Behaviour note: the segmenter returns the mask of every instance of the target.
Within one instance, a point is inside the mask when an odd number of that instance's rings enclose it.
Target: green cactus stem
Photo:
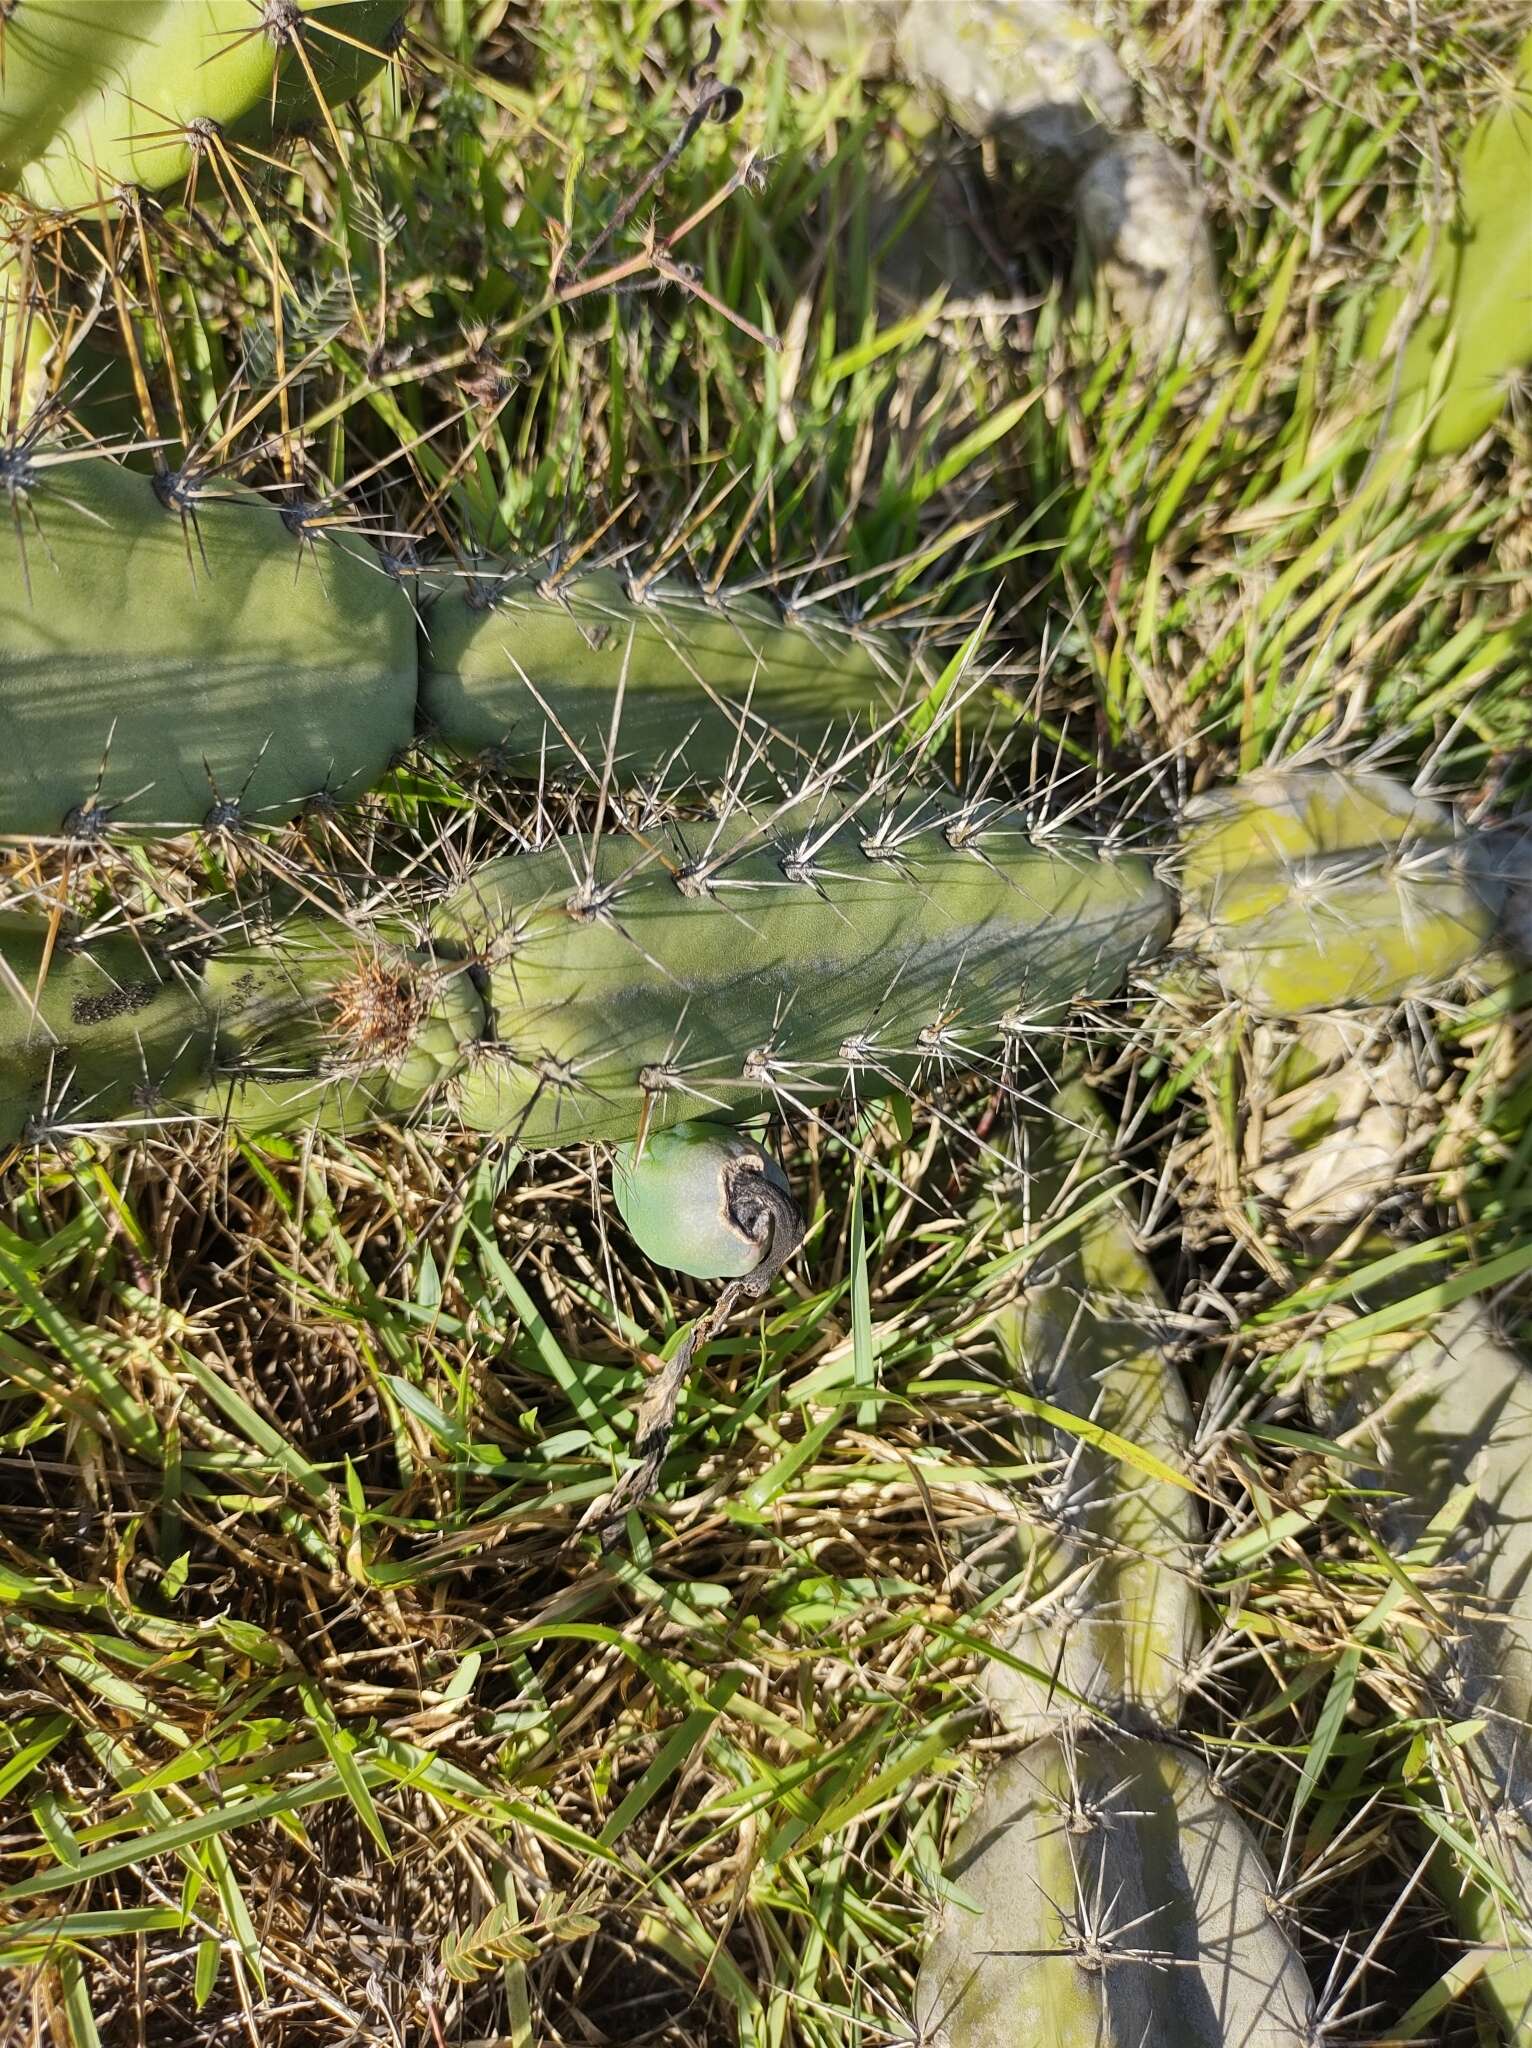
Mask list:
[[[1368,329],[1365,347],[1379,395],[1392,405],[1390,436],[1396,444],[1424,428],[1423,446],[1432,455],[1462,450],[1498,417],[1520,372],[1532,358],[1532,140],[1532,38],[1529,34],[1493,105],[1470,133],[1458,164],[1456,205],[1450,221],[1424,223],[1412,244],[1406,280],[1383,295]],[[1410,322],[1401,337],[1401,315]]]
[[[1184,817],[1180,869],[1184,911],[1180,938],[1209,960],[1227,992],[1265,1016],[1294,1017],[1313,1010],[1392,1002],[1450,982],[1482,957],[1495,935],[1498,906],[1492,882],[1473,866],[1448,812],[1382,775],[1332,770],[1267,772],[1192,801]]]
[[[73,1118],[84,1123],[152,1127],[177,1091],[207,1067],[212,1048],[212,1030],[192,974],[180,974],[168,955],[127,934],[110,935],[85,948],[43,919],[0,918],[0,1149]]]
[[[430,1109],[485,1028],[484,1010],[470,974],[411,948],[406,929],[373,924],[354,934],[343,920],[303,912],[268,930],[248,930],[231,906],[227,933],[206,916],[201,935],[130,933],[55,938],[42,920],[0,919],[0,976],[9,994],[0,1004],[0,1144],[75,1128],[133,1133],[215,1118],[252,1131],[353,1128]]]
[[[597,568],[563,582],[479,573],[448,584],[428,610],[421,638],[419,715],[422,731],[456,754],[488,755],[509,774],[601,780],[609,757],[617,783],[746,787],[761,780],[760,765],[797,773],[832,747],[839,756],[892,725],[909,702],[910,682],[875,638],[808,611],[791,623],[765,598],[632,585],[615,571]]]
[[[41,207],[63,211],[114,206],[124,186],[158,191],[193,177],[204,154],[222,139],[260,143],[317,115],[316,92],[331,104],[353,95],[382,64],[401,16],[394,0],[89,0],[12,0],[0,13],[0,186]]]
[[[318,797],[350,800],[375,783],[413,735],[416,682],[414,616],[406,598],[364,544],[304,507],[281,507],[256,493],[222,481],[143,477],[107,460],[54,453],[24,456],[0,476],[16,507],[16,534],[0,554],[0,825],[7,835],[93,837],[116,822],[168,828],[282,819]]]
[[[486,979],[498,1039],[458,1084],[458,1111],[470,1128],[514,1134],[525,1144],[624,1141],[703,1115],[738,1121],[767,1107],[937,1083],[948,1066],[995,1058],[1008,1033],[1058,1027],[1073,1001],[1117,995],[1137,962],[1164,944],[1173,918],[1169,896],[1142,860],[1106,857],[1086,839],[1061,831],[1034,842],[1013,817],[909,801],[865,819],[826,802],[766,814],[738,808],[721,821],[673,822],[635,839],[609,832],[589,855],[576,845],[492,864],[442,910],[434,926],[438,950],[476,962]]]
[[[1190,1754],[1166,1742],[1117,1735],[1082,1741],[1050,1736],[1006,1759],[987,1776],[949,1864],[950,1898],[939,1915],[917,1983],[915,2012],[918,2037],[954,2048],[1171,2048],[1316,2048],[1319,2038],[1309,1980],[1272,1904],[1272,1877],[1247,1827]]]
[[[788,624],[766,600],[634,587],[603,569],[561,585],[479,577],[440,584],[418,644],[410,595],[343,517],[186,472],[144,477],[116,463],[22,443],[0,455],[0,501],[9,496],[15,531],[0,564],[0,832],[39,838],[127,825],[173,832],[205,824],[277,822],[318,796],[345,803],[375,784],[418,731],[456,755],[486,755],[512,775],[622,787],[779,789],[784,779],[847,771],[894,732],[924,683],[918,662],[898,666],[885,640],[805,615]]]
[[[1027,1611],[1000,1644],[1017,1662],[994,1661],[986,1668],[985,1692],[1007,1732],[1035,1737],[1092,1708],[1137,1728],[1173,1726],[1201,1631],[1194,1572],[1201,1531],[1196,1493],[1162,1473],[1185,1474],[1190,1462],[1192,1411],[1178,1372],[1165,1354],[1169,1308],[1138,1242],[1108,1156],[1105,1112],[1091,1090],[1076,1081],[1055,1094],[1028,1192],[1034,1215],[1056,1217],[1066,1184],[1082,1219],[996,1324],[996,1335],[1025,1392],[1150,1455],[1160,1471],[1133,1465],[1087,1438],[1042,1421],[1026,1424],[1027,1451],[1054,1468],[1043,1525],[1025,1542]]]

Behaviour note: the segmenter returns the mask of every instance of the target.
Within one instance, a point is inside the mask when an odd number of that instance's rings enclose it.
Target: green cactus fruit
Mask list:
[[[939,1915],[916,1985],[915,2012],[918,2038],[958,2048],[1318,2048],[1314,2003],[1306,1973],[1273,1908],[1271,1875],[1250,1832],[1192,1755],[1167,1743],[1118,1735],[1078,1741],[1049,1736],[1005,1760],[987,1776],[948,1867],[954,1892]]]
[[[192,974],[179,975],[169,961],[130,935],[118,934],[79,943],[42,921],[0,916],[0,1147],[66,1123],[154,1125],[175,1093],[207,1066],[213,1031]]]
[[[383,62],[401,13],[398,0],[100,0],[9,0],[0,11],[0,185],[41,207],[66,211],[114,205],[124,186],[156,191],[188,179],[216,137],[267,143],[273,135],[317,117],[316,89],[331,104],[352,96]]]
[[[597,569],[557,585],[526,576],[474,577],[451,584],[430,607],[421,640],[419,713],[422,729],[458,754],[490,754],[508,773],[600,779],[610,749],[618,782],[753,783],[758,756],[788,767],[886,727],[906,700],[889,656],[869,638],[808,616],[790,625],[768,600],[659,589],[636,598],[617,572]]]
[[[1427,409],[1432,411],[1424,436],[1425,451],[1435,455],[1462,449],[1498,417],[1520,372],[1532,359],[1532,83],[1532,41],[1528,35],[1492,106],[1469,135],[1457,168],[1457,204],[1451,222],[1423,224],[1412,247],[1407,281],[1383,294],[1368,329],[1364,351],[1374,364],[1378,393],[1392,402],[1391,438],[1397,442],[1418,431]],[[1414,318],[1401,343],[1397,322],[1407,306]]]
[[[1483,957],[1495,934],[1498,905],[1489,879],[1473,874],[1464,841],[1454,835],[1450,814],[1380,774],[1317,770],[1261,774],[1193,801],[1185,815],[1180,870],[1184,913],[1180,937],[1211,961],[1226,990],[1263,1015],[1292,1017],[1313,1010],[1392,1002],[1449,982]]]
[[[1443,1716],[1466,1735],[1456,1746],[1453,1779],[1474,1810],[1457,1818],[1453,1832],[1475,1842],[1474,1856],[1455,1866],[1443,1857],[1435,1874],[1467,1940],[1501,1952],[1479,1983],[1519,2048],[1532,2044],[1532,1501],[1532,1367],[1495,1333],[1483,1305],[1471,1300],[1444,1311],[1420,1337],[1402,1348],[1383,1340],[1345,1359],[1341,1380],[1310,1379],[1310,1396],[1322,1427],[1375,1454],[1378,1486],[1388,1505],[1380,1511],[1381,1532],[1392,1553],[1408,1559],[1422,1543],[1436,1549],[1434,1531],[1448,1531],[1443,1584],[1427,1579],[1432,1617],[1417,1633],[1415,1649]],[[1467,1487],[1473,1495],[1464,1513],[1461,1491]]]
[[[770,1257],[782,1220],[792,1219],[801,1238],[802,1227],[786,1176],[776,1161],[757,1144],[728,1126],[697,1120],[655,1132],[643,1143],[617,1147],[612,1170],[613,1197],[622,1220],[644,1254],[655,1262],[701,1279],[745,1278]]]
[[[1169,897],[1143,861],[1106,857],[1086,840],[1058,830],[1035,842],[1006,814],[958,811],[944,820],[931,802],[905,802],[865,821],[826,802],[767,814],[736,807],[723,821],[672,822],[636,838],[610,831],[590,854],[579,842],[492,864],[438,914],[437,949],[476,961],[486,975],[497,1043],[469,1065],[458,1090],[458,1110],[471,1128],[513,1134],[524,1144],[624,1141],[697,1116],[741,1120],[775,1103],[810,1104],[841,1094],[880,1094],[995,1055],[1009,1033],[1057,1026],[1074,999],[1117,994],[1137,961],[1163,944],[1173,919]]]
[[[251,1131],[356,1130],[380,1118],[417,1114],[439,1097],[485,1029],[485,1012],[471,974],[460,966],[445,966],[410,945],[405,929],[373,925],[356,934],[339,921],[303,913],[243,944],[220,943],[204,964],[202,998],[218,1021],[211,1069],[185,1098],[188,1108]]]
[[[413,611],[370,550],[297,507],[284,510],[239,486],[138,476],[109,461],[54,453],[0,461],[0,480],[15,501],[15,532],[0,552],[0,822],[5,834],[90,836],[111,821],[169,828],[285,818],[319,795],[352,798],[376,782],[412,735],[416,681]]]
[[[1189,1488],[1044,1421],[1027,1426],[1029,1453],[1059,1471],[1050,1486],[1050,1510],[1028,1553],[1027,1612],[1001,1645],[1030,1671],[996,1660],[985,1671],[985,1692],[1007,1732],[1033,1737],[1090,1708],[1104,1709],[1125,1726],[1172,1726],[1202,1633],[1193,1573],[1201,1534],[1197,1500]],[[1169,1308],[1140,1247],[1109,1165],[1104,1112],[1087,1086],[1071,1082],[1054,1095],[1045,1144],[1054,1156],[1041,1162],[1030,1191],[1033,1214],[1053,1219],[1066,1178],[1081,1209],[1080,1225],[1044,1256],[1046,1269],[995,1325],[1001,1348],[1028,1392],[1139,1448],[1164,1471],[1184,1472],[1190,1463],[1192,1412],[1178,1373],[1165,1354]],[[1094,1201],[1104,1185],[1113,1189],[1109,1202]]]

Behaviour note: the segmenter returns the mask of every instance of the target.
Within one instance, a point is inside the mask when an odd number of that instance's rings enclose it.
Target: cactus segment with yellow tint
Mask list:
[[[1049,1152],[1029,1186],[1035,1214],[1049,1219],[1042,1272],[996,1322],[996,1335],[1025,1392],[1147,1454],[1136,1466],[1102,1443],[1043,1421],[1026,1423],[1027,1450],[1049,1468],[1047,1512],[1028,1547],[1023,1617],[999,1645],[1016,1663],[996,1659],[986,1667],[985,1692],[1007,1732],[1034,1736],[1095,1708],[1129,1727],[1173,1726],[1201,1632],[1194,1573],[1201,1532],[1197,1496],[1186,1479],[1193,1418],[1178,1372],[1165,1353],[1169,1308],[1139,1244],[1109,1166],[1102,1108],[1087,1086],[1073,1082],[1055,1094],[1043,1143]],[[1060,1198],[1065,1186],[1081,1221],[1058,1243]]]
[[[226,141],[268,145],[275,134],[320,117],[316,92],[331,104],[352,96],[382,64],[401,16],[398,0],[10,0],[0,12],[0,189],[18,193],[37,207],[68,210],[114,205],[125,186],[156,192],[188,179],[209,149]]]
[[[1313,1010],[1392,1002],[1449,983],[1483,956],[1494,937],[1498,907],[1493,888],[1473,867],[1448,812],[1382,775],[1328,770],[1265,772],[1191,802],[1183,823],[1179,876],[1183,897],[1182,937],[1212,965],[1226,990],[1263,1016],[1292,1017]]]
[[[1431,455],[1461,450],[1495,420],[1532,356],[1532,67],[1532,38],[1529,33],[1516,60],[1495,83],[1489,107],[1470,134],[1453,166],[1457,181],[1456,204],[1450,221],[1424,221],[1412,246],[1406,278],[1382,297],[1367,331],[1365,345],[1379,393],[1391,401],[1390,437],[1396,444],[1425,426],[1424,446]],[[1401,336],[1400,319],[1407,309],[1413,323]]]
[[[376,782],[413,735],[416,674],[413,612],[369,548],[304,507],[282,507],[257,493],[223,481],[143,477],[104,459],[36,453],[3,479],[16,506],[15,528],[0,549],[0,834],[92,838],[117,823],[166,828],[280,820],[319,796],[351,801]]]
[[[765,1108],[939,1086],[948,1070],[990,1062],[1000,1074],[1008,1034],[1058,1027],[1076,1000],[1118,995],[1138,961],[1164,946],[1173,918],[1170,896],[1140,859],[1105,857],[1086,839],[1059,830],[1035,842],[1012,816],[915,800],[863,817],[827,802],[770,813],[737,808],[721,821],[673,821],[639,837],[607,832],[591,853],[578,843],[491,864],[442,909],[434,927],[437,950],[475,963],[485,978],[497,1042],[470,1066],[458,1089],[458,1112],[470,1127],[538,1145],[633,1138],[701,1115],[739,1121]]]
[[[738,1279],[752,1274],[772,1253],[779,1218],[792,1213],[802,1236],[787,1178],[775,1160],[758,1145],[729,1126],[697,1120],[655,1132],[642,1144],[618,1146],[612,1164],[612,1190],[618,1213],[641,1250],[656,1263],[702,1279]]]
[[[908,701],[900,675],[877,642],[807,608],[790,625],[766,598],[633,585],[614,570],[598,569],[560,581],[479,574],[447,583],[431,605],[421,634],[419,717],[422,732],[458,755],[487,756],[512,775],[600,780],[609,760],[617,784],[754,784],[763,765],[791,773],[889,730]]]
[[[940,1912],[915,1989],[917,2038],[953,2048],[1318,2048],[1314,2003],[1307,1975],[1272,1905],[1272,1877],[1249,1830],[1194,1757],[1168,1742],[1113,1735],[1087,1738],[1047,1737],[1007,1758],[988,1774],[947,1869],[951,1894]]]

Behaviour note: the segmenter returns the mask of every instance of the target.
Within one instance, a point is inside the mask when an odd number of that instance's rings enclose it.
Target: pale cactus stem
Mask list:
[[[1009,1733],[1037,1737],[1065,1721],[1106,1716],[1138,1729],[1173,1726],[1202,1633],[1195,1581],[1202,1520],[1189,1472],[1193,1414],[1178,1372],[1167,1355],[1169,1309],[1128,1214],[1120,1177],[1110,1168],[1105,1114],[1089,1087],[1071,1082],[1053,1097],[1039,1157],[1029,1161],[1029,1202],[1040,1219],[1061,1214],[1061,1194],[1080,1209],[1079,1227],[1041,1255],[1041,1269],[996,1323],[996,1335],[1026,1394],[1091,1425],[1098,1440],[1043,1419],[1022,1422],[1027,1450],[1054,1469],[1041,1526],[1023,1534],[1026,1611],[998,1644],[1015,1663],[997,1659],[986,1666],[985,1691],[998,1718]],[[1100,1437],[1102,1432],[1145,1455],[1136,1465]]]
[[[1430,1284],[1453,1278],[1415,1269],[1367,1289],[1359,1304],[1369,1313],[1395,1305],[1420,1319],[1393,1329],[1333,1330],[1297,1360],[1316,1429],[1347,1446],[1344,1482],[1359,1491],[1377,1540],[1419,1592],[1392,1621],[1402,1667],[1413,1670],[1422,1694],[1422,1718],[1438,1714],[1444,1724],[1432,1797],[1445,1807],[1446,1834],[1430,1862],[1430,1877],[1470,1948],[1465,1979],[1494,2013],[1510,2048],[1532,2048],[1532,1371],[1497,1331],[1485,1303],[1471,1299],[1434,1311]],[[1255,1076],[1276,1073],[1276,1111],[1251,1115],[1244,1140],[1250,1179],[1316,1263],[1340,1234],[1354,1241],[1392,1203],[1406,1170],[1412,1124],[1437,1125],[1441,1107],[1427,1094],[1408,1048],[1390,1032],[1387,1010],[1303,1021],[1283,1052],[1266,1026],[1251,1037],[1248,1054]],[[1504,877],[1518,867],[1514,843],[1479,864]],[[1370,1248],[1386,1252],[1389,1239],[1375,1232]]]
[[[1115,49],[1096,27],[1088,9],[1069,0],[773,0],[772,11],[799,41],[837,67],[852,64],[872,75],[895,71],[970,134],[993,140],[1033,185],[1051,196],[1071,194],[1086,248],[1120,318],[1147,357],[1176,352],[1196,361],[1216,357],[1229,346],[1230,331],[1194,172],[1167,144],[1138,125],[1136,90]]]
[[[1263,2048],[1319,2048],[1309,1979],[1272,1903],[1272,1876],[1249,1829],[1193,1756],[1169,1742],[1119,1735],[1046,1737],[997,1765],[984,1780],[948,1868],[951,1895],[939,1913],[917,1982],[914,2012],[919,2040],[955,2048]]]
[[[1498,1336],[1483,1304],[1470,1300],[1445,1311],[1412,1341],[1386,1337],[1338,1359],[1335,1377],[1318,1372],[1308,1384],[1317,1419],[1327,1432],[1341,1431],[1376,1459],[1376,1484],[1388,1504],[1377,1511],[1381,1535],[1429,1599],[1412,1641],[1438,1711],[1466,1735],[1454,1747],[1458,1832],[1475,1844],[1471,1859],[1439,1854],[1432,1874],[1465,1939],[1484,1953],[1476,1988],[1495,2011],[1513,2048],[1532,2045],[1532,1367]]]

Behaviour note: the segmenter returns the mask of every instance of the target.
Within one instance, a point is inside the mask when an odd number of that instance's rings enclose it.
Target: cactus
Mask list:
[[[67,1114],[92,1123],[152,1123],[166,1098],[205,1067],[211,1052],[211,1031],[192,976],[181,976],[167,957],[127,934],[112,934],[87,947],[77,945],[45,920],[0,916],[0,978],[7,992],[0,1004],[0,1150],[40,1129],[55,1126]]]
[[[1360,1489],[1378,1540],[1422,1589],[1418,1613],[1395,1624],[1431,1705],[1453,1729],[1436,1786],[1450,1825],[1430,1864],[1432,1880],[1476,1956],[1475,1988],[1494,2010],[1513,2048],[1532,2048],[1532,1757],[1527,1747],[1532,1714],[1532,1370],[1494,1333],[1483,1305],[1470,1299],[1445,1310],[1416,1332],[1375,1335],[1332,1352],[1317,1346],[1308,1359],[1305,1386],[1315,1427],[1372,1460],[1370,1472],[1348,1461],[1345,1480]],[[1304,1021],[1283,1052],[1265,1027],[1250,1041],[1254,1102],[1244,1141],[1251,1182],[1272,1202],[1307,1255],[1316,1257],[1338,1236],[1363,1230],[1399,1185],[1412,1120],[1439,1124],[1440,1107],[1424,1094],[1405,1048],[1390,1042],[1382,1016]],[[1380,1309],[1422,1283],[1419,1268],[1367,1291],[1366,1307]],[[1268,1111],[1258,1092],[1266,1074],[1274,1074],[1275,1103]],[[1375,1233],[1370,1249],[1387,1251],[1387,1239]],[[1456,1841],[1473,1844],[1461,1858],[1451,1852]]]
[[[996,1659],[986,1669],[985,1692],[1007,1732],[1033,1737],[1094,1708],[1131,1727],[1172,1726],[1201,1633],[1194,1578],[1200,1519],[1194,1492],[1045,1422],[1028,1431],[1031,1453],[1063,1467],[1028,1555],[1027,1612],[1000,1645],[1022,1666]],[[1089,1204],[1076,1231],[995,1325],[1001,1346],[1028,1393],[1138,1447],[1172,1472],[1184,1472],[1189,1462],[1192,1413],[1178,1374],[1163,1352],[1168,1307],[1131,1228],[1119,1189],[1106,1204]],[[1088,1087],[1072,1082],[1052,1097],[1043,1143],[1053,1155],[1031,1186],[1034,1214],[1051,1217],[1065,1182],[1083,1194],[1108,1174],[1103,1111]]]
[[[1495,420],[1532,352],[1532,213],[1526,202],[1532,183],[1532,39],[1530,33],[1495,105],[1473,129],[1462,152],[1455,214],[1451,222],[1423,224],[1411,249],[1413,278],[1382,296],[1366,335],[1366,353],[1376,366],[1375,381],[1394,408],[1389,432],[1396,442],[1419,430],[1428,411],[1423,447],[1432,455],[1462,449]],[[1401,312],[1413,321],[1401,342],[1397,334]]]
[[[613,1197],[622,1220],[647,1258],[692,1276],[707,1279],[743,1279],[769,1260],[785,1234],[801,1240],[803,1225],[781,1167],[763,1149],[729,1127],[700,1121],[680,1124],[654,1134],[644,1143],[617,1147],[612,1165]]]
[[[1348,1005],[1392,1002],[1451,980],[1481,957],[1494,936],[1498,906],[1494,884],[1475,871],[1447,813],[1382,775],[1328,770],[1262,774],[1191,802],[1183,825],[1180,870],[1184,909],[1180,937],[1208,958],[1227,991],[1261,1014],[1283,1017]]]
[[[779,1100],[802,1106],[846,1093],[881,1094],[995,1047],[1009,1030],[1058,1027],[1075,999],[1117,994],[1138,959],[1163,944],[1171,924],[1169,896],[1141,860],[1103,858],[1084,838],[1062,831],[1034,843],[1014,819],[981,811],[942,818],[928,802],[906,801],[867,821],[827,802],[760,814],[741,807],[719,822],[674,822],[637,841],[607,833],[592,854],[569,846],[491,864],[436,917],[437,949],[476,962],[485,976],[499,1043],[471,1065],[457,1088],[457,1112],[469,1126],[535,1144],[621,1140],[701,1115],[739,1120]]]
[[[1082,9],[1063,0],[789,0],[774,0],[773,11],[792,35],[839,67],[855,61],[869,73],[895,68],[970,133],[995,140],[1038,185],[1073,195],[1085,245],[1121,318],[1149,356],[1178,350],[1195,359],[1216,356],[1230,340],[1213,255],[1194,177],[1170,147],[1135,124],[1135,90],[1116,54]]]
[[[559,776],[572,770],[598,781],[609,754],[620,779],[742,785],[757,781],[757,758],[798,771],[826,745],[867,738],[909,707],[897,669],[874,641],[828,621],[787,624],[772,602],[751,596],[710,598],[663,587],[640,594],[614,570],[595,570],[562,583],[525,576],[476,574],[447,586],[430,608],[422,637],[419,712],[423,730],[456,753],[490,753],[510,773]]]
[[[1192,1756],[1168,1742],[1117,1735],[1083,1740],[1051,1736],[1008,1758],[988,1775],[955,1848],[949,1878],[956,1891],[940,1913],[917,1983],[915,2007],[918,2038],[954,2048],[1013,2048],[1021,2042],[1065,2048],[1315,2048],[1319,2038],[1308,1978],[1276,1915],[1269,1872],[1248,1829]]]
[[[252,1130],[345,1129],[427,1107],[485,1029],[483,1010],[470,976],[411,949],[406,929],[372,925],[359,937],[341,920],[303,911],[267,931],[248,931],[230,905],[230,933],[188,939],[186,932],[51,938],[48,923],[11,918],[0,922],[0,972],[12,999],[0,1007],[0,1144],[73,1126],[149,1129],[212,1116]]]
[[[1532,2042],[1532,1368],[1496,1336],[1481,1305],[1470,1300],[1444,1312],[1418,1339],[1390,1355],[1387,1339],[1346,1362],[1344,1383],[1333,1389],[1320,1377],[1311,1382],[1311,1400],[1323,1428],[1346,1430],[1377,1456],[1377,1482],[1389,1504],[1378,1512],[1382,1536],[1396,1555],[1430,1555],[1444,1530],[1452,1575],[1429,1594],[1437,1619],[1416,1632],[1415,1649],[1444,1716],[1472,1734],[1462,1745],[1473,1810],[1459,1820],[1460,1831],[1478,1838],[1474,1858],[1454,1866],[1442,1852],[1434,1875],[1466,1939],[1495,1953],[1478,1983],[1518,2048]],[[1463,1512],[1462,1488],[1473,1496]]]
[[[784,624],[762,600],[715,603],[674,591],[636,599],[611,571],[590,572],[565,588],[520,580],[457,582],[436,597],[417,653],[415,616],[404,587],[341,516],[186,472],[143,477],[105,459],[23,446],[0,463],[19,533],[0,563],[0,832],[18,836],[95,835],[111,823],[179,830],[200,825],[279,821],[318,797],[346,802],[376,783],[419,728],[457,753],[489,751],[511,772],[596,781],[610,763],[619,780],[762,787],[833,748],[829,765],[845,767],[911,705],[885,648],[830,625]]]
[[[316,91],[331,104],[353,95],[382,62],[401,15],[392,0],[75,0],[10,0],[0,12],[0,188],[19,193],[35,206],[66,211],[114,205],[124,186],[158,191],[193,176],[203,155],[223,136],[260,143],[314,115]]]
[[[351,799],[376,782],[413,733],[416,674],[413,612],[363,544],[303,506],[278,507],[257,493],[212,480],[142,477],[108,461],[53,452],[25,455],[0,472],[15,507],[19,539],[0,561],[0,830],[8,834],[94,837],[113,821],[168,827],[282,818],[322,794]]]
[[[407,952],[403,927],[305,914],[253,935],[231,911],[225,938],[212,911],[195,985],[219,1029],[204,1087],[177,1093],[185,1113],[220,1114],[273,1130],[316,1121],[345,1126],[423,1105],[450,1074],[452,1116],[473,1129],[512,1132],[528,1146],[642,1138],[721,1102],[732,1121],[773,1101],[818,1102],[847,1090],[878,1093],[999,1043],[1008,1029],[1057,1027],[1076,996],[1114,994],[1141,953],[1162,943],[1170,925],[1169,897],[1141,861],[1105,859],[1065,833],[1037,846],[1007,819],[954,816],[943,829],[924,804],[903,804],[868,828],[840,810],[761,816],[742,810],[723,823],[673,823],[640,839],[608,833],[584,881],[580,841],[490,864],[436,914],[432,956]],[[397,988],[358,989],[336,1021],[334,995],[380,953]]]

